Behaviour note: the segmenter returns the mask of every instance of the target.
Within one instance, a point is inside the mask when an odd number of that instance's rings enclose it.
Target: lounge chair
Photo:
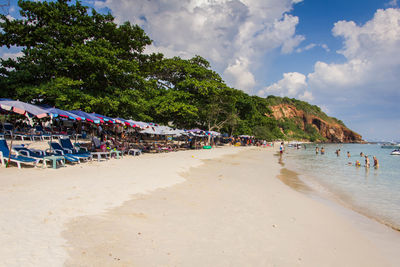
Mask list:
[[[83,154],[88,154],[88,152],[87,148],[81,147],[76,147],[74,146],[69,138],[63,138],[59,140],[60,144],[61,145],[63,149],[70,150],[72,154],[76,153]]]
[[[42,161],[44,165],[45,164],[44,159],[46,156],[50,156],[50,154],[44,151],[38,150],[28,149],[27,147],[17,146],[13,146],[13,150],[17,151],[18,154],[24,156],[36,159],[39,161],[37,162]],[[71,163],[79,163],[79,159],[74,157],[70,156],[63,155],[66,161],[70,162]]]
[[[26,164],[30,164],[34,163],[36,168],[39,161],[38,159],[30,158],[25,156],[17,155],[12,155],[10,156],[10,151],[8,147],[7,143],[5,139],[1,139],[0,142],[0,160],[2,165],[4,166],[10,157],[10,160],[10,161],[16,163],[19,169],[21,168],[21,163]]]
[[[67,149],[63,149],[59,143],[53,142],[49,142],[51,149],[57,154],[66,156],[66,158],[69,157],[85,160],[93,159],[91,154],[87,154],[73,153],[73,151]]]

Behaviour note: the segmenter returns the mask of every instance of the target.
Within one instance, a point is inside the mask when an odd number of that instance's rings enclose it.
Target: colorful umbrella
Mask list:
[[[98,118],[104,120],[102,121],[114,124],[116,123],[115,119],[114,119],[110,117],[95,113],[93,113],[94,116]]]
[[[46,110],[55,117],[62,117],[67,118],[73,120],[78,120],[78,121],[82,120],[82,118],[70,112],[66,111],[53,107],[51,108],[43,108]]]
[[[67,112],[69,112],[74,114],[80,117],[84,120],[97,124],[101,124],[99,123],[104,122],[103,120],[98,118],[92,114],[90,114],[80,110],[71,110]]]
[[[0,100],[0,108],[7,111],[12,112],[26,116],[28,118],[35,117],[39,118],[43,118],[49,116],[49,112],[46,110],[34,105],[19,101],[11,100]]]

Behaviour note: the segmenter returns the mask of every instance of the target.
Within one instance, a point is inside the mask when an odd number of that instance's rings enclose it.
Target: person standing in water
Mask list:
[[[373,167],[374,165],[374,168],[377,168],[375,169],[379,168],[379,162],[377,158],[375,157],[377,156],[373,156],[374,163]]]
[[[364,153],[362,151],[360,154],[360,157],[364,157]]]
[[[325,155],[325,151],[324,147],[322,147],[320,152],[322,156],[324,153]]]
[[[351,156],[349,151],[347,151],[347,157],[350,158]]]
[[[365,167],[368,168],[370,167],[370,161],[367,155],[365,155]]]
[[[319,152],[319,147],[317,145],[315,149],[316,154],[320,153]]]
[[[280,149],[280,155],[282,155],[284,150],[284,144],[285,143],[281,142]]]

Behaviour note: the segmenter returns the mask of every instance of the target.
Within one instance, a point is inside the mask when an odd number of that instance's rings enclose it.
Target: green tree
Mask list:
[[[1,69],[0,84],[6,91],[5,96],[38,103],[44,103],[65,108],[72,106],[88,111],[95,111],[106,114],[140,118],[148,118],[148,106],[139,104],[149,92],[151,86],[145,76],[146,67],[152,59],[158,57],[154,55],[149,56],[142,53],[144,48],[152,42],[141,28],[128,22],[118,26],[114,22],[114,17],[109,14],[104,15],[88,9],[78,1],[74,4],[69,4],[70,1],[60,0],[53,2],[36,2],[19,0],[21,19],[11,20],[2,14],[0,25],[2,29],[0,36],[0,44],[7,47],[16,46],[21,47],[23,56],[17,59],[1,60]]]

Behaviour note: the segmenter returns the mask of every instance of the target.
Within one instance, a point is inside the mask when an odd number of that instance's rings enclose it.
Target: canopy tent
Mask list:
[[[49,112],[46,110],[34,105],[19,101],[11,100],[0,100],[0,108],[6,111],[12,112],[23,115],[28,118],[36,117],[37,118],[43,118],[49,116]]]
[[[145,134],[149,134],[162,135],[166,135],[161,128],[157,127],[156,127],[152,126],[154,127],[149,127],[141,131],[140,132],[140,133]]]
[[[104,122],[103,120],[97,117],[92,114],[90,114],[80,110],[70,110],[72,111],[67,111],[74,114],[78,116],[83,120],[97,124],[101,124],[99,123]]]
[[[54,117],[61,117],[79,121],[83,119],[82,118],[70,112],[59,109],[54,107],[49,107],[51,108],[43,108],[46,110]]]

